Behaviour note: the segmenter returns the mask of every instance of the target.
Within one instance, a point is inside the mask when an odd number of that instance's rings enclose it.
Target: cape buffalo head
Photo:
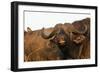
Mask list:
[[[49,35],[45,34],[50,32],[45,32],[45,29],[43,27],[42,32],[42,37],[45,39],[49,39],[51,42],[56,44],[57,45],[63,45],[61,46],[65,45],[67,38],[67,36],[65,32],[62,28],[56,29],[54,29]]]

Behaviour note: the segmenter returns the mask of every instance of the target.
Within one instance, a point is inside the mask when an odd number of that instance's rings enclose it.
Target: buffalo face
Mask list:
[[[46,36],[44,32],[42,33],[42,37],[46,39],[48,39],[53,43],[57,45],[64,46],[66,42],[67,36],[65,32],[61,27],[60,29],[56,29],[56,31],[54,28],[53,32],[51,32],[49,36]]]
[[[67,40],[67,36],[64,30],[62,29],[60,29],[54,36],[51,40],[53,42],[60,46],[64,46],[65,45]]]

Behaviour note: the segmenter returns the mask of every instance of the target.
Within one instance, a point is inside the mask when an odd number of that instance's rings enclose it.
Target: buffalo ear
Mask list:
[[[73,38],[73,42],[76,42],[74,43],[79,44],[83,42],[85,38],[85,36],[83,35],[78,35]]]

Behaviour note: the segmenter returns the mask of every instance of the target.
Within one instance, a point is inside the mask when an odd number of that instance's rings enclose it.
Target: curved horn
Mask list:
[[[84,24],[83,23],[84,27],[84,31],[80,31],[74,28],[75,29],[71,32],[75,33],[84,34],[87,30],[87,26]]]
[[[49,35],[47,32],[47,35],[44,31],[44,28],[42,28],[42,32],[41,35],[44,39],[48,39],[54,36],[55,35],[57,30],[54,29]]]

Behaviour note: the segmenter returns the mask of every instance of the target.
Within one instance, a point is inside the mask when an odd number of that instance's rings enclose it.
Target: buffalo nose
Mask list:
[[[58,42],[61,44],[64,44],[66,42],[62,40],[63,41]]]

